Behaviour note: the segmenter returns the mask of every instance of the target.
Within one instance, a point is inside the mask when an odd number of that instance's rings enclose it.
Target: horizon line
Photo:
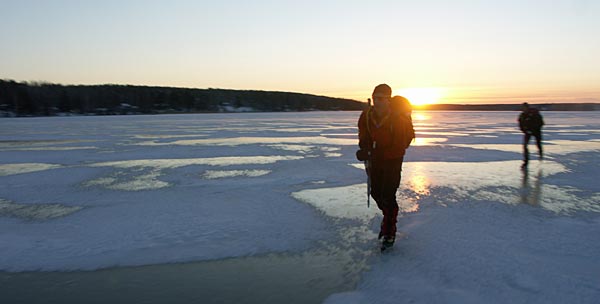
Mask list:
[[[355,98],[345,97],[326,95],[318,93],[295,91],[272,90],[266,89],[250,89],[214,87],[194,87],[186,86],[146,84],[118,83],[109,83],[111,82],[89,84],[81,83],[61,83],[44,80],[18,80],[7,78],[0,78],[0,81],[12,82],[29,85],[47,85],[70,86],[126,86],[149,87],[180,89],[216,90],[245,91],[252,91],[275,92],[298,94],[302,94],[332,98],[350,100],[362,103],[368,102]],[[442,102],[419,105],[416,104],[412,107],[419,108],[435,105],[487,105],[512,105],[525,103],[541,105],[548,104],[600,104],[600,99],[591,97],[585,98],[577,98],[564,101],[542,101],[536,102],[531,100],[539,97],[520,98],[516,97],[506,97],[506,99],[520,99],[519,101],[511,102],[505,102],[483,103],[479,102],[467,103],[463,103],[459,101],[453,102]],[[468,99],[477,100],[494,99],[498,97],[483,97],[469,97],[457,98],[457,100]]]

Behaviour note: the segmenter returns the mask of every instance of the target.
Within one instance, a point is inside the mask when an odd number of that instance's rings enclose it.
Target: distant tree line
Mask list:
[[[360,110],[364,108],[365,104],[354,100],[306,94],[285,92],[251,90],[203,89],[139,86],[106,84],[108,85],[64,85],[48,83],[26,82],[16,82],[12,80],[0,80],[0,113],[22,116],[46,116],[72,114],[145,114],[257,111],[261,112],[282,111],[299,111]]]
[[[12,80],[0,80],[0,116],[32,116],[79,115],[93,114],[98,115],[135,114],[225,112],[255,111],[260,112],[299,111],[363,110],[367,104],[354,100],[288,92],[250,90],[202,89],[140,86],[107,84],[103,85],[66,85],[38,82],[16,82]],[[461,111],[521,111],[521,104],[489,104],[483,105],[433,104],[421,109],[430,110]],[[552,103],[533,105],[544,111],[589,111],[600,110],[600,103]]]

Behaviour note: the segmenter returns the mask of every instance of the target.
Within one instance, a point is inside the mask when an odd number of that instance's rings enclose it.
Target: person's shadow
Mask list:
[[[533,182],[533,188],[531,184],[529,173],[527,169],[522,170],[522,179],[521,192],[521,203],[536,206],[540,206],[542,183],[542,179],[543,173],[541,167],[539,167],[537,173]]]

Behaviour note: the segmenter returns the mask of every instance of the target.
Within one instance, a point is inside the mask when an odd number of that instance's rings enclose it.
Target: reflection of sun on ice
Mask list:
[[[447,141],[447,138],[432,138],[420,137],[416,137],[411,144],[411,146],[427,146],[436,145]]]
[[[399,95],[404,97],[408,99],[413,106],[418,106],[430,104],[436,104],[443,95],[443,90],[440,88],[402,88],[394,91],[394,95]]]
[[[424,196],[430,195],[431,182],[424,171],[423,166],[418,163],[410,163],[409,170],[404,171],[403,177],[404,181],[402,184],[401,188],[409,190],[411,194],[398,200],[400,208],[403,212],[417,212],[419,209],[419,200]]]
[[[429,195],[430,191],[430,187],[431,183],[424,171],[424,169],[421,165],[417,163],[413,163],[413,165],[410,169],[406,177],[407,179],[407,186],[415,193],[420,196]]]
[[[423,146],[427,144],[427,138],[417,137],[413,139],[413,141],[412,145],[415,146]]]
[[[429,188],[430,184],[428,178],[424,175],[417,175],[412,177],[409,183],[411,190],[420,195],[429,195]]]
[[[419,200],[422,198],[420,197],[429,195],[429,181],[426,176],[422,175],[417,172],[417,174],[410,176],[406,183],[402,188],[407,188],[412,193],[407,196],[405,196],[398,198],[398,202],[401,212],[406,213],[416,212],[420,209]]]
[[[427,115],[423,113],[417,113],[413,112],[411,116],[413,121],[420,121],[418,122],[426,121],[432,118],[430,117],[432,116]]]

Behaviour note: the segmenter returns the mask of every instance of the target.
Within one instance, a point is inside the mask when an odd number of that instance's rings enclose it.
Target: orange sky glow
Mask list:
[[[70,0],[42,1],[23,0],[6,2],[0,12],[0,79],[49,82],[63,84],[129,84],[133,85],[285,91],[348,98],[366,102],[374,85],[388,83],[397,95],[404,95],[415,104],[447,103],[464,104],[514,103],[600,102],[600,2],[579,0],[535,1],[508,0],[494,3],[483,1],[392,1],[375,4],[367,2],[329,1],[275,2],[271,1],[173,1],[169,2],[119,1],[83,2]]]

